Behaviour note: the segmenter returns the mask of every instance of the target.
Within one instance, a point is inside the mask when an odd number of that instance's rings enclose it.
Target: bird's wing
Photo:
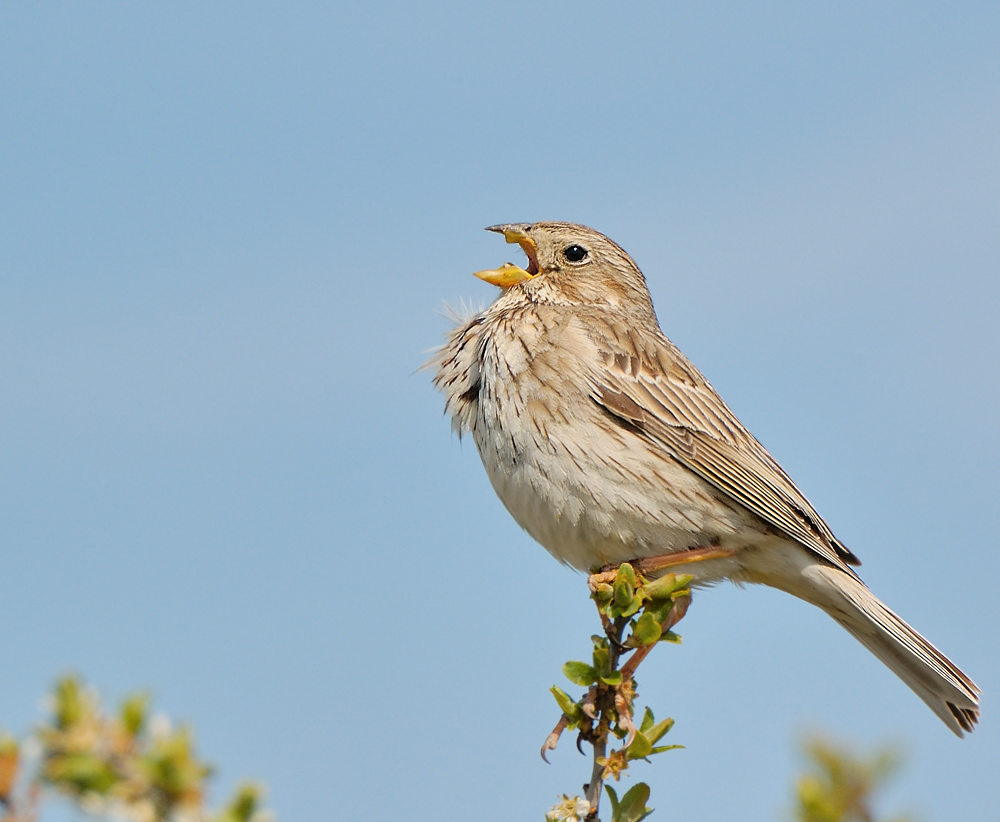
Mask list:
[[[654,447],[664,448],[672,457],[775,528],[853,576],[848,564],[859,564],[858,558],[836,539],[827,525],[774,459],[743,426],[709,383],[664,336],[653,342],[630,332],[617,351],[602,351],[603,365],[592,376],[592,399],[608,413],[631,427]]]

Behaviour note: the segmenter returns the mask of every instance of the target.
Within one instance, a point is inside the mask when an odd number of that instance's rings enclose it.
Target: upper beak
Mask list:
[[[506,262],[501,268],[476,272],[475,276],[499,287],[506,289],[537,275],[539,270],[537,260],[537,246],[526,230],[528,226],[524,224],[510,224],[487,227],[487,230],[502,233],[508,243],[518,243],[527,256],[529,262],[527,270]]]

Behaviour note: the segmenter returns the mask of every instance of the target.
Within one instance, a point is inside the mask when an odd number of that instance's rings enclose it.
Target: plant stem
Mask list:
[[[593,750],[593,765],[591,778],[586,788],[585,798],[589,802],[591,810],[587,817],[588,822],[600,822],[597,815],[603,788],[604,774],[604,765],[599,762],[607,757],[607,740],[610,729],[610,723],[607,716],[609,706],[602,704],[608,697],[604,694],[597,705],[599,720],[592,740]],[[605,627],[610,641],[609,646],[611,670],[617,670],[622,644],[622,636],[626,627],[629,623],[629,618],[619,617],[612,622],[607,621]]]
[[[590,822],[600,822],[597,815],[601,798],[603,785],[603,765],[599,764],[598,759],[606,757],[607,747],[606,736],[603,736],[593,742],[594,754],[594,761],[591,779],[587,787],[585,798],[589,802],[591,810],[586,819]]]
[[[632,679],[639,665],[653,649],[657,643],[638,648],[622,667],[621,671],[625,679]],[[662,631],[671,630],[686,614],[690,601],[690,596],[680,597],[675,601],[669,617],[662,625]]]

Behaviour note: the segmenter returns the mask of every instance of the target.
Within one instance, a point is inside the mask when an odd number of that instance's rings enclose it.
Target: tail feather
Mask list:
[[[812,572],[821,576],[827,584],[827,594],[832,587],[840,597],[823,597],[815,601],[888,667],[929,706],[958,737],[972,731],[979,718],[979,689],[972,680],[929,642],[886,606],[857,578],[833,567],[813,566]]]

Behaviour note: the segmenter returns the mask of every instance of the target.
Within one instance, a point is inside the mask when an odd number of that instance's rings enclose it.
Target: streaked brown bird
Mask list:
[[[560,561],[582,570],[651,556],[694,577],[694,586],[705,586],[723,580],[770,585],[820,607],[888,666],[959,736],[973,729],[979,715],[978,688],[962,671],[873,595],[851,566],[860,562],[836,537],[782,468],[740,422],[710,384],[661,331],[643,275],[624,249],[592,229],[562,221],[491,226],[528,255],[527,269],[509,264],[476,275],[502,289],[496,302],[453,329],[431,363],[437,368],[434,382],[459,433],[471,433],[495,491],[515,520]]]

